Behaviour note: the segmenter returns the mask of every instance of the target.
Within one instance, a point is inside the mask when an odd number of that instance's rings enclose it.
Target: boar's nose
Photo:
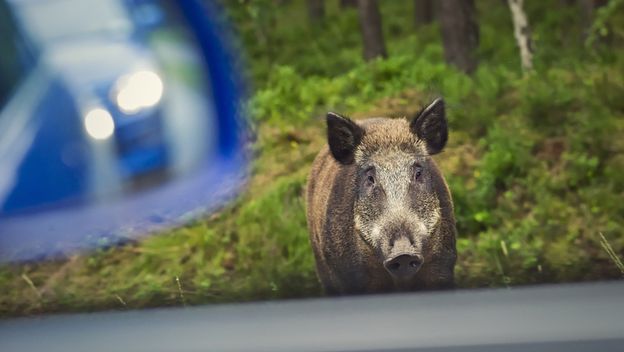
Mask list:
[[[398,279],[404,279],[409,278],[418,272],[423,263],[423,256],[416,254],[400,254],[384,261],[384,266],[389,273],[394,277]]]

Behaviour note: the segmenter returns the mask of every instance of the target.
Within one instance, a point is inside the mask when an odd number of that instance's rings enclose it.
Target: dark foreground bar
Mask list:
[[[0,352],[22,351],[34,352],[75,351],[319,351],[434,351],[438,352],[491,351],[624,351],[624,282],[550,286],[508,289],[459,291],[439,293],[411,294],[210,306],[191,308],[54,316],[0,321]]]

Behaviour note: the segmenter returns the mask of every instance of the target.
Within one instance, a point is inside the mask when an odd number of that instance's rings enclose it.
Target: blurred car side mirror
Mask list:
[[[34,260],[67,255],[75,251],[133,240],[145,234],[181,224],[193,218],[213,211],[235,196],[245,182],[247,159],[245,148],[247,132],[241,110],[242,86],[220,8],[208,1],[106,0],[88,3],[81,0],[51,1],[0,0],[0,22],[7,24],[10,35],[0,40],[0,49],[7,54],[0,64],[0,74],[9,77],[0,87],[0,262]]]

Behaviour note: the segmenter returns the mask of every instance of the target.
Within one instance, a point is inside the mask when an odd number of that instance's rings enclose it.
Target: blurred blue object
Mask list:
[[[244,150],[246,130],[240,113],[241,85],[233,54],[227,44],[229,37],[218,7],[210,2],[139,0],[0,0],[0,29],[9,34],[0,39],[0,50],[7,53],[0,62],[0,198],[0,261],[32,260],[66,255],[77,250],[118,243],[170,226],[174,226],[215,209],[234,196],[245,181],[247,159]]]

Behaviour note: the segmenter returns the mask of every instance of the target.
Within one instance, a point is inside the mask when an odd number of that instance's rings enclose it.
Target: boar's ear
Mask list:
[[[326,117],[327,121],[327,131],[329,148],[334,158],[343,165],[351,164],[354,160],[354,151],[361,141],[364,134],[364,130],[354,122],[347,118],[333,112],[329,112]]]
[[[442,98],[438,98],[418,113],[410,124],[410,128],[411,132],[416,134],[418,138],[426,143],[427,152],[431,155],[438,153],[443,149],[446,144],[448,137],[448,130],[445,112],[445,105]]]

